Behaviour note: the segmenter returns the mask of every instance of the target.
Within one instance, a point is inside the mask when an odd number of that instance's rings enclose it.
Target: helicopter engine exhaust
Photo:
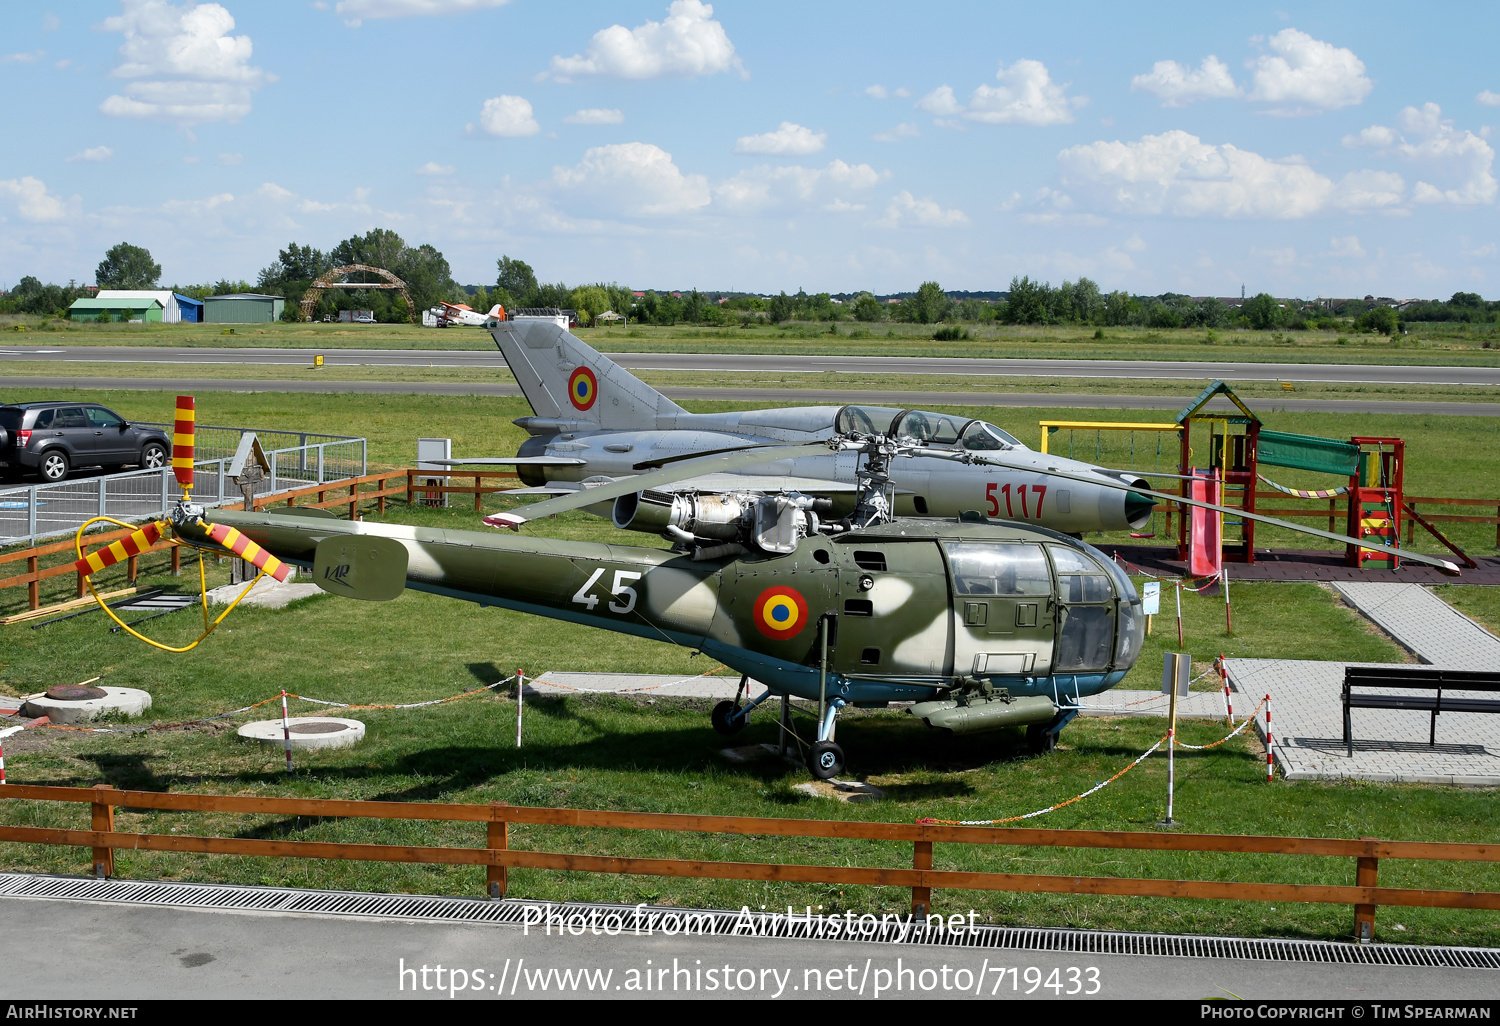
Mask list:
[[[671,527],[698,537],[730,541],[738,540],[743,534],[742,524],[747,517],[750,505],[737,495],[691,495],[648,490],[636,493],[629,493],[616,498],[612,512],[612,522],[617,528],[661,535]]]
[[[947,730],[954,734],[971,734],[1012,726],[1051,721],[1057,713],[1057,708],[1051,699],[1042,696],[1012,697],[1003,693],[987,697],[971,696],[962,701],[955,700],[924,702],[912,706],[909,711],[932,728]]]

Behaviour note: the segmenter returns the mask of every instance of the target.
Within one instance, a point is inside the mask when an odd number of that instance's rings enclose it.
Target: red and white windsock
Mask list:
[[[178,396],[173,436],[172,466],[175,478],[185,493],[194,486],[195,405],[193,396]]]
[[[121,560],[148,552],[161,537],[166,526],[165,522],[152,522],[128,536],[90,554],[75,562],[75,569],[82,577],[96,573]]]
[[[213,524],[208,527],[208,536],[227,549],[235,556],[245,560],[265,572],[279,582],[285,582],[289,574],[291,568],[236,529],[225,524]]]

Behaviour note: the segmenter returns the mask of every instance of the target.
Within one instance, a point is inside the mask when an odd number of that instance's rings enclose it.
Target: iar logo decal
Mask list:
[[[765,589],[755,600],[753,614],[756,626],[765,636],[777,640],[786,640],[794,637],[806,626],[808,619],[808,607],[802,595],[794,589],[786,586],[776,586]]]
[[[568,384],[569,399],[574,407],[580,411],[588,411],[595,403],[598,393],[598,385],[596,375],[586,367],[579,367],[570,376]]]

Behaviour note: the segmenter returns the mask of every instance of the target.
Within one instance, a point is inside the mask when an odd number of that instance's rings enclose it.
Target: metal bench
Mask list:
[[[1351,708],[1371,708],[1428,711],[1430,715],[1429,744],[1435,746],[1436,718],[1442,713],[1500,713],[1500,699],[1444,696],[1444,691],[1485,692],[1500,694],[1500,671],[1463,671],[1399,665],[1375,667],[1346,667],[1342,692],[1344,739],[1349,755],[1353,755]],[[1431,695],[1362,694],[1355,692],[1360,688],[1422,690],[1433,691]]]

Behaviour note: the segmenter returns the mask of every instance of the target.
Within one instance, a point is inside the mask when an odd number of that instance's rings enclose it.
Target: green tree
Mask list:
[[[1380,305],[1371,308],[1355,320],[1356,329],[1376,332],[1388,336],[1392,335],[1398,328],[1399,321],[1396,311],[1388,306]]]
[[[852,299],[850,303],[854,317],[860,322],[871,323],[883,320],[886,315],[885,306],[872,294],[868,292],[860,292]]]
[[[122,242],[110,248],[96,270],[96,284],[102,289],[153,289],[159,281],[162,269],[152,258],[147,249]]]
[[[1005,318],[1008,323],[1017,324],[1046,323],[1051,289],[1047,284],[1033,281],[1027,275],[1019,278],[1014,277],[1010,283],[1009,298],[1005,310]]]
[[[1081,277],[1072,287],[1072,306],[1075,319],[1083,323],[1093,323],[1103,312],[1104,299],[1096,282],[1086,277]]]
[[[1251,328],[1257,330],[1269,330],[1280,326],[1282,311],[1274,298],[1267,293],[1262,292],[1245,302],[1242,308],[1242,313]]]
[[[503,256],[497,262],[498,275],[497,286],[509,294],[515,306],[528,306],[537,305],[532,302],[533,294],[538,290],[538,280],[532,268],[523,261]]]
[[[1137,304],[1129,294],[1120,290],[1110,292],[1104,302],[1103,318],[1106,325],[1113,326],[1119,326],[1129,324],[1134,318]]]
[[[794,300],[783,291],[779,295],[772,298],[769,307],[769,318],[772,324],[778,324],[791,318],[794,310]]]
[[[903,304],[905,311],[911,320],[917,323],[927,324],[939,321],[947,314],[950,302],[937,281],[929,281],[922,283],[915,295]]]
[[[690,323],[698,323],[703,321],[707,305],[705,297],[695,288],[691,293],[683,297],[683,319]]]
[[[610,299],[607,289],[600,285],[576,287],[570,294],[568,305],[577,311],[580,325],[591,324],[598,315],[611,308]]]

